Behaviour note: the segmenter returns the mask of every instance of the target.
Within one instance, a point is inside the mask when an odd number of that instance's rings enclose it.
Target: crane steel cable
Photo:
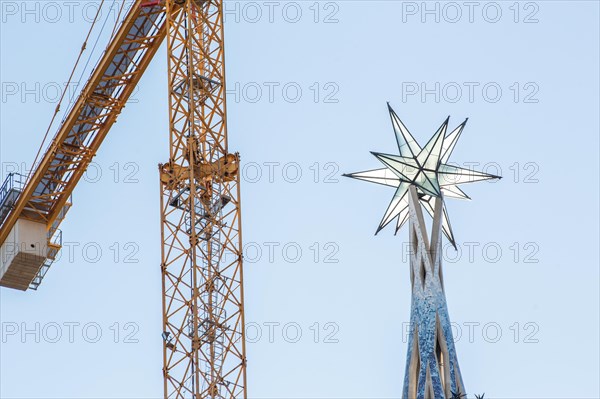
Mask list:
[[[60,107],[63,100],[74,75],[81,59],[81,58],[87,47],[87,43],[93,31],[95,25],[102,9],[105,0],[101,0],[101,2],[95,15],[89,30],[83,43],[66,85],[63,91],[56,107],[54,113],[35,158],[31,168],[27,176],[26,182],[28,181],[36,166],[37,162],[48,136],[51,129],[57,116],[60,111]],[[89,63],[89,57],[88,60]]]
[[[119,24],[120,17],[124,8],[125,4],[125,0],[123,0],[119,9],[119,11],[115,20],[115,24],[113,28],[110,39],[112,41],[117,30],[117,28]],[[114,5],[114,0],[113,3]]]
[[[95,41],[91,51],[86,62],[84,69],[83,69],[75,87],[74,93],[70,100],[70,104],[74,105],[74,99],[81,83],[84,75],[88,68],[90,62],[100,39],[108,21],[110,13],[110,9],[109,11]],[[115,25],[112,31],[115,31],[119,23],[118,17],[115,21]],[[113,4],[118,0],[113,0]],[[100,61],[100,57],[97,62],[98,64]]]

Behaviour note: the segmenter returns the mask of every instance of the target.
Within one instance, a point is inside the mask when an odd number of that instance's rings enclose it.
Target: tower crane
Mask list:
[[[99,149],[140,79],[165,39],[167,51],[169,111],[169,156],[159,167],[161,223],[162,318],[164,398],[246,398],[246,355],[245,350],[239,155],[228,150],[222,0],[135,0],[116,30],[93,72],[47,148],[28,177],[11,174],[0,188],[0,286],[20,290],[37,289],[61,248],[61,233],[59,228],[71,206],[71,194]]]

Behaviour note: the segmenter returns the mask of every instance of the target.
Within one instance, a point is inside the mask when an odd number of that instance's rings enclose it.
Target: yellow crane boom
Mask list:
[[[52,238],[69,206],[68,201],[75,187],[100,147],[102,143],[165,37],[166,32],[164,4],[136,0],[80,94],[74,105],[68,113],[38,165],[34,165],[34,170],[16,200],[4,205],[7,213],[0,227],[0,244],[5,242],[19,219],[44,224],[47,232],[48,251],[53,250]],[[16,289],[27,290],[37,274],[34,260],[32,267],[5,270],[0,279],[0,285]],[[14,246],[4,250],[15,252]],[[46,257],[38,250],[36,256]],[[40,250],[47,247],[40,245]]]

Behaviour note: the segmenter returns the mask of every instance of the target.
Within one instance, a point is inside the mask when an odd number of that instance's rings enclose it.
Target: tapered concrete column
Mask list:
[[[436,198],[433,219],[431,241],[428,235],[416,187],[409,187],[410,259],[412,294],[410,328],[403,398],[416,398],[420,399],[433,398],[451,398],[453,393],[465,393],[454,344],[444,290],[442,272],[442,247],[441,242],[443,210],[443,197]]]

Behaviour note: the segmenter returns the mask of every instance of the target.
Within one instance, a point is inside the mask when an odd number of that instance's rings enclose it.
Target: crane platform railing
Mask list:
[[[0,188],[0,225],[16,202],[25,184],[26,176],[19,173],[14,172],[8,174],[8,175]]]

